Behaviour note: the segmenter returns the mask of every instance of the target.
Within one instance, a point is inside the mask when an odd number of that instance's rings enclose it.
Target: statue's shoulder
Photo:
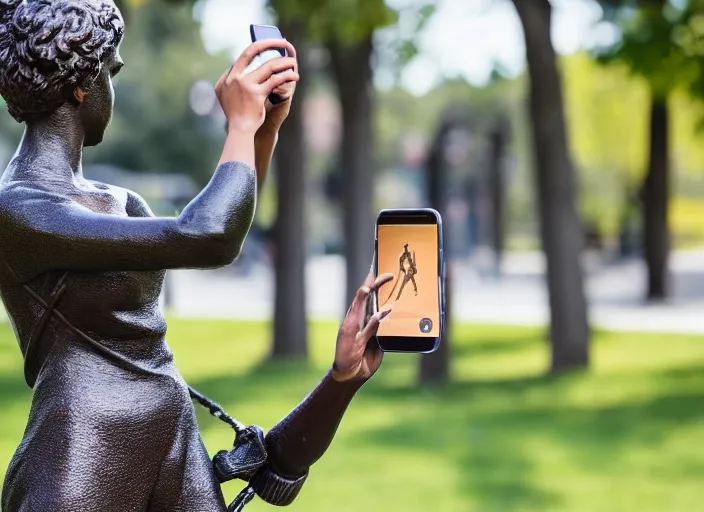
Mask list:
[[[0,183],[0,231],[6,235],[10,233],[16,234],[18,229],[20,230],[38,222],[42,219],[55,214],[55,208],[67,201],[67,197],[59,191],[45,186],[37,182],[23,181],[9,181]]]
[[[122,191],[126,196],[126,210],[128,215],[132,217],[154,217],[154,214],[145,199],[141,195],[134,191],[126,188],[113,186],[111,187]]]
[[[120,202],[124,204],[128,215],[132,217],[152,217],[154,216],[147,202],[141,195],[134,191],[127,188],[94,180],[85,180],[100,189],[107,190],[116,197],[120,198]]]
[[[51,200],[59,200],[65,197],[60,192],[53,188],[46,186],[42,183],[29,181],[9,181],[0,183],[0,211],[9,207],[21,207],[23,203],[32,202],[42,199]]]

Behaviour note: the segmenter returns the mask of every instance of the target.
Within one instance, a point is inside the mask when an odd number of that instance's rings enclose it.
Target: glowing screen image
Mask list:
[[[378,275],[389,273],[394,275],[394,279],[378,291],[379,309],[383,311],[393,307],[392,312],[382,321],[377,334],[381,336],[428,337],[438,337],[440,332],[439,317],[438,264],[438,236],[437,225],[378,225]]]

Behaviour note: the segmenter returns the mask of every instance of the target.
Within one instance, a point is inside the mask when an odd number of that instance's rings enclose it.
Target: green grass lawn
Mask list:
[[[704,339],[694,337],[663,335],[596,333],[590,371],[556,378],[545,377],[549,354],[540,329],[464,326],[455,330],[454,383],[444,389],[424,390],[414,386],[416,357],[390,354],[377,377],[360,392],[344,420],[329,452],[312,470],[304,491],[289,511],[407,511],[669,511],[700,511],[704,502]],[[261,364],[268,347],[268,327],[264,324],[182,321],[170,322],[169,339],[182,372],[191,385],[222,403],[239,420],[269,428],[312,389],[331,361],[336,325],[314,324],[312,332],[312,364]],[[20,354],[8,326],[0,326],[0,475],[6,466],[22,434],[31,396],[23,384]],[[199,414],[204,438],[211,453],[232,445],[230,428],[206,414]],[[272,510],[257,500],[248,507],[251,512]],[[231,498],[242,486],[228,483],[225,491]]]

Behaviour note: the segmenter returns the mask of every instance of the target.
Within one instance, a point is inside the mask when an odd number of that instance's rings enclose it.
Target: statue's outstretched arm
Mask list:
[[[138,271],[177,268],[210,268],[229,264],[238,255],[252,222],[256,203],[256,174],[251,166],[238,161],[226,161],[219,165],[210,182],[186,207],[177,218],[139,218],[97,213],[63,195],[18,182],[6,185],[0,194],[0,233],[4,241],[3,248],[13,247],[11,251],[0,249],[5,260],[21,280],[25,280],[49,270],[109,271]]]
[[[330,445],[342,418],[353,397],[363,384],[364,379],[357,379],[344,382],[337,382],[329,371],[316,388],[287,416],[269,431],[265,438],[269,457],[268,462],[277,473],[288,478],[295,478],[305,475],[310,467],[321,458]]]

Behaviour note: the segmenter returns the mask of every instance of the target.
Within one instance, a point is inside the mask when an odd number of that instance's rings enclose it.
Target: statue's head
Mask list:
[[[124,32],[124,24],[121,14],[112,0],[0,0],[0,94],[5,99],[10,114],[19,122],[32,122],[50,116],[66,103],[73,106],[85,133],[85,145],[95,145],[101,141],[112,116],[114,97],[112,78],[123,65],[118,51]]]

